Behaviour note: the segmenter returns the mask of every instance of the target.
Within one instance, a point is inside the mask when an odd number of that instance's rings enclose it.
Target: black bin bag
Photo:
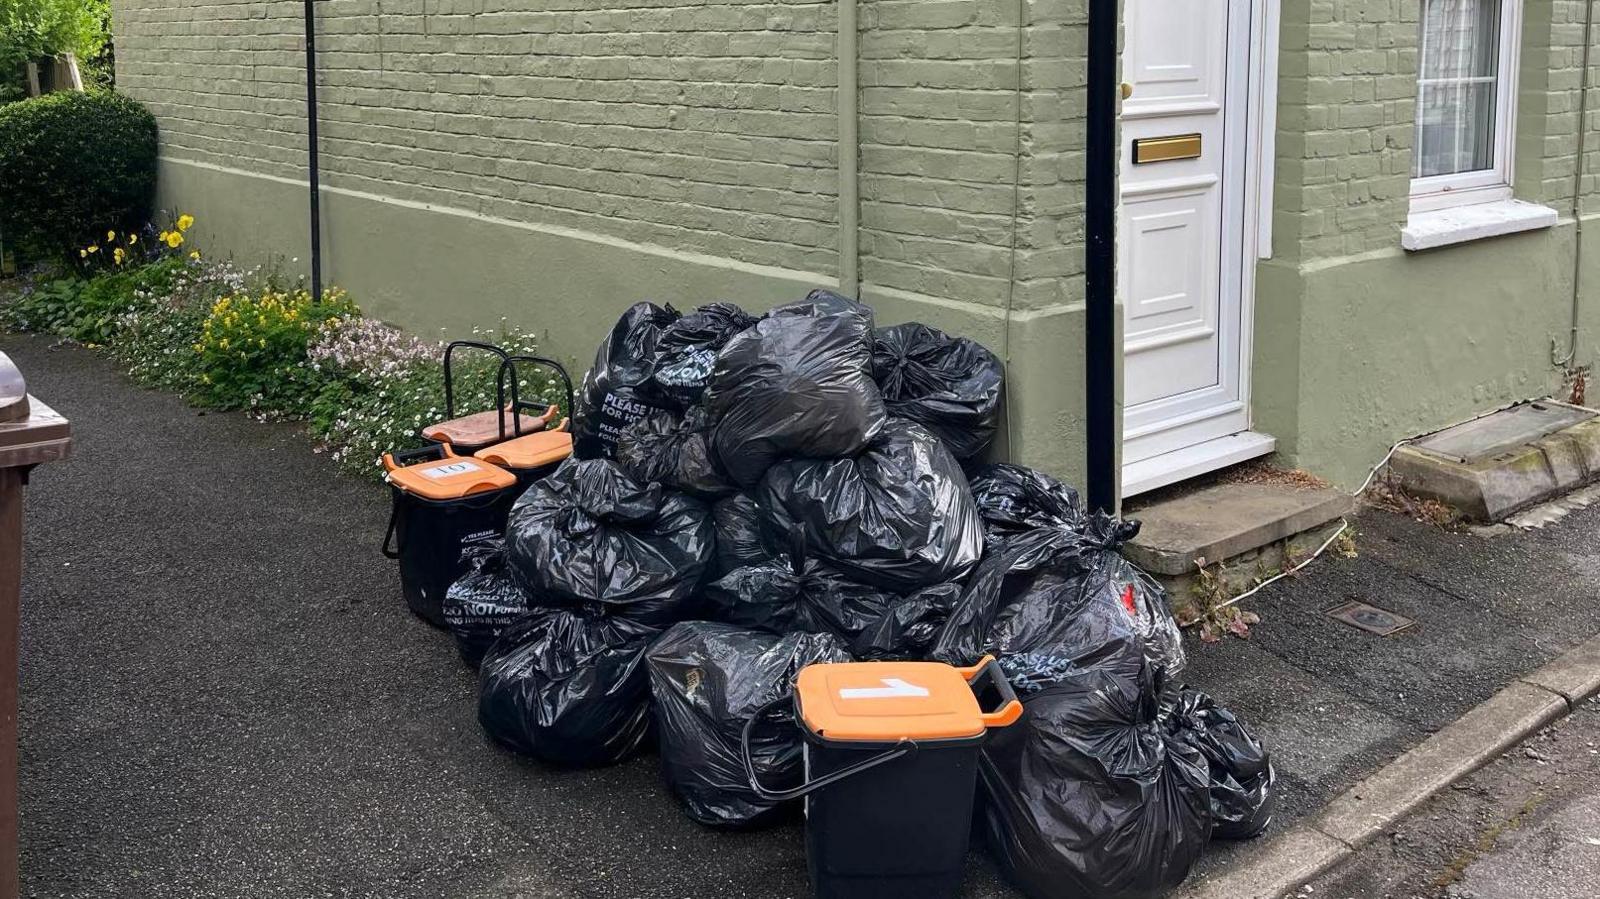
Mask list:
[[[682,414],[668,410],[656,410],[624,428],[617,441],[616,458],[620,468],[641,485],[657,481],[668,488],[711,500],[733,493],[737,488],[717,468],[710,457],[708,413],[704,406],[693,406]]]
[[[1209,773],[1209,792],[1214,823],[1213,837],[1223,839],[1250,839],[1260,835],[1268,828],[1276,806],[1276,773],[1269,754],[1255,735],[1230,711],[1218,705],[1205,693],[1185,686],[1165,716],[1169,742],[1181,742],[1196,749],[1207,761]]]
[[[871,446],[855,457],[830,460],[797,459],[774,464],[762,481],[757,500],[769,519],[770,534],[804,534],[808,553],[820,557],[854,579],[904,593],[963,578],[979,560],[983,547],[982,527],[964,474],[948,450],[921,425],[902,419],[891,419]]]
[[[649,681],[644,656],[657,630],[594,610],[556,608],[535,610],[505,630],[484,656],[479,673],[479,722],[493,741],[511,750],[558,766],[598,766],[614,764],[628,758],[641,746],[649,730]]]
[[[686,314],[663,329],[656,344],[656,354],[649,380],[650,394],[686,409],[700,402],[709,386],[718,351],[737,333],[753,325],[758,320],[733,303],[720,302],[704,305]]]
[[[455,638],[461,659],[475,669],[488,648],[505,628],[530,611],[531,605],[528,593],[510,572],[503,540],[497,539],[470,545],[463,553],[463,559],[469,566],[467,572],[450,586],[443,601],[443,614],[446,625]]]
[[[824,562],[788,553],[777,555],[769,562],[737,569],[707,586],[705,593],[711,616],[719,621],[780,634],[795,632],[828,633],[838,636],[856,660],[922,659],[959,595],[959,585],[936,585],[905,597],[877,586],[858,583]]]
[[[830,314],[772,314],[733,337],[718,354],[708,401],[714,426],[710,440],[719,467],[742,487],[753,487],[773,462],[786,457],[831,458],[852,455],[862,450],[883,427],[886,419],[882,398],[870,372],[871,317],[846,311]]]
[[[716,538],[716,563],[712,579],[719,578],[739,568],[770,563],[776,555],[767,540],[762,524],[763,516],[756,500],[749,493],[738,493],[717,501],[713,507],[713,516]]]
[[[842,644],[830,634],[795,633],[782,636],[711,622],[684,622],[669,628],[651,647],[647,656],[663,776],[692,819],[708,826],[746,828],[770,823],[783,814],[783,807],[752,792],[740,755],[741,730],[759,709],[791,691],[799,669],[814,663],[851,661]],[[769,788],[790,789],[802,782],[802,738],[793,727],[759,727],[753,733],[751,756],[760,782]]]
[[[985,347],[969,339],[954,337],[922,323],[906,323],[876,330],[873,353],[873,373],[889,414],[917,421],[942,440],[957,459],[965,460],[979,457],[989,448],[999,425],[1003,367],[999,359]]]
[[[982,467],[970,480],[974,500],[984,524],[986,539],[991,546],[1008,537],[1042,527],[1081,530],[1085,525],[1084,514],[1077,491],[1043,472],[1012,463],[997,463]]]
[[[1206,762],[1191,746],[1164,739],[1148,672],[1131,677],[1102,667],[1066,674],[1049,687],[1024,700],[1025,715],[1017,724],[996,731],[980,756],[981,826],[1003,873],[1031,899],[1155,899],[1182,882],[1202,853],[1212,828]]]
[[[648,302],[640,302],[628,308],[600,344],[593,365],[585,377],[579,397],[581,409],[575,410],[573,454],[577,458],[611,458],[623,428],[658,408],[671,408],[670,402],[652,392],[650,382],[655,370],[658,343],[663,330],[680,317],[670,306],[664,308]]]
[[[1019,695],[1036,688],[1062,672],[1089,667],[1106,667],[1128,676],[1147,660],[1158,688],[1174,685],[1186,662],[1179,630],[1159,585],[1115,551],[1137,526],[1098,513],[1088,517],[1082,530],[1039,528],[1013,536],[986,557],[967,582],[964,591],[932,649],[933,657],[956,665],[972,664],[986,654],[994,654]]]
[[[654,484],[642,485],[626,476],[614,460],[568,460],[550,475],[532,485],[511,509],[506,538],[510,562],[517,576],[543,604],[571,606],[590,604],[658,628],[692,616],[692,601],[713,558],[715,538],[709,508],[701,501]]]

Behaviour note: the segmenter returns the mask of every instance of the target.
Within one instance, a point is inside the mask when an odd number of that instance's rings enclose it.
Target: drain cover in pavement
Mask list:
[[[1351,601],[1327,610],[1327,615],[1362,630],[1381,636],[1388,636],[1411,626],[1415,622],[1407,617],[1358,601]]]

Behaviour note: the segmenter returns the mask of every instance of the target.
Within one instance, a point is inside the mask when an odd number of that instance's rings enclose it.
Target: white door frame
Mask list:
[[[1242,110],[1243,122],[1233,121],[1225,125],[1227,166],[1223,180],[1235,179],[1242,188],[1225,190],[1222,291],[1238,290],[1240,319],[1237,335],[1238,392],[1249,427],[1253,420],[1251,401],[1256,262],[1271,256],[1271,211],[1274,163],[1280,0],[1229,0],[1225,111]],[[1122,466],[1122,496],[1131,496],[1271,452],[1275,446],[1274,438],[1248,430]],[[1237,233],[1227,226],[1237,221]]]

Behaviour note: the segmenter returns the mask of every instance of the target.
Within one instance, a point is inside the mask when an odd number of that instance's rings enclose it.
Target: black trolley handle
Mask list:
[[[446,412],[446,420],[455,419],[452,360],[453,354],[459,348],[467,348],[485,351],[497,356],[502,360],[502,367],[509,357],[505,350],[497,346],[479,341],[460,340],[450,342],[445,349],[443,357],[443,366]],[[501,425],[501,438],[504,439],[504,424],[502,416]]]
[[[814,780],[788,790],[770,790],[761,784],[755,771],[751,751],[751,735],[755,725],[762,717],[782,703],[793,701],[791,695],[783,695],[759,708],[744,724],[741,734],[740,755],[750,787],[761,798],[776,802],[786,801],[802,797],[810,793],[891,761],[916,752],[918,747],[915,741],[902,738],[895,747],[870,758],[822,776]]]
[[[438,444],[385,454],[386,467],[391,464],[397,467],[402,467],[418,461],[434,458],[445,458],[444,446]],[[390,559],[398,559],[400,555],[398,545],[391,550],[391,543],[396,536],[398,512],[398,502],[391,504],[391,513],[383,542],[380,548],[381,554]]]
[[[521,437],[521,414],[524,409],[542,415],[548,412],[548,405],[540,403],[524,403],[520,400],[516,363],[527,363],[552,369],[560,376],[565,389],[566,405],[562,411],[568,417],[573,416],[574,389],[569,374],[560,363],[550,358],[526,354],[506,355],[502,360],[497,377],[497,407],[501,410],[500,423],[501,439],[505,440],[504,410],[508,408],[506,400],[507,373],[510,373],[510,389],[511,397],[509,407],[512,412],[514,437]]]

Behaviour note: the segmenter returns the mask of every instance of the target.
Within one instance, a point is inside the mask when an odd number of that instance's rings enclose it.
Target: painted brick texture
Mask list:
[[[323,171],[330,186],[836,278],[839,231],[837,6],[816,0],[322,0],[318,20]],[[861,0],[859,46],[860,271],[868,287],[989,305],[1041,306],[1080,299],[1081,113],[1084,0]],[[304,96],[299,3],[116,0],[119,85],[158,114],[167,156],[289,178],[304,178]]]

